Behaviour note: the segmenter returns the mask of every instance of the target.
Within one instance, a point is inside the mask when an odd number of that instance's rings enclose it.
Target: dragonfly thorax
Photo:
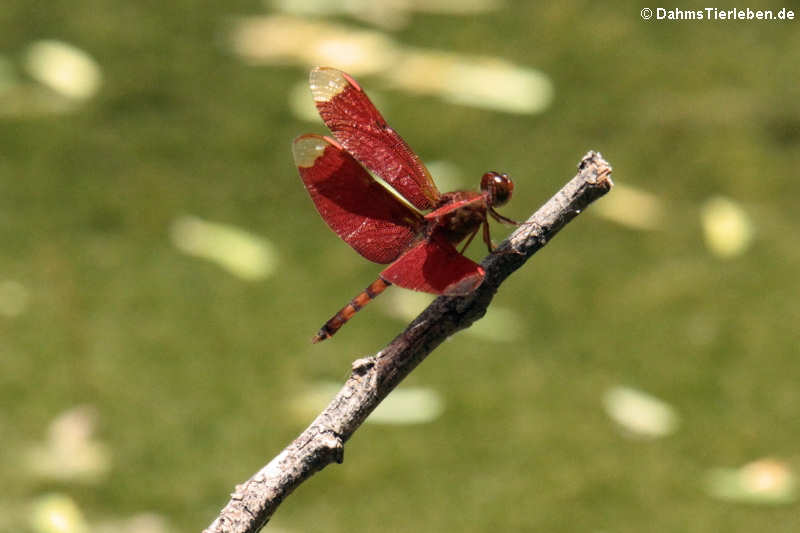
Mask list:
[[[431,225],[431,230],[437,228],[443,231],[447,239],[453,243],[458,243],[468,236],[474,233],[486,220],[488,204],[486,194],[473,191],[456,191],[443,194],[438,207],[432,214],[427,217]]]

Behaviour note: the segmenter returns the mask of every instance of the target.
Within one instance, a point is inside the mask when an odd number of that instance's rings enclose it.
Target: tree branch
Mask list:
[[[264,526],[283,500],[301,483],[332,462],[342,463],[344,444],[385,397],[434,349],[448,337],[482,317],[501,283],[531,256],[553,238],[557,232],[595,200],[609,191],[613,185],[610,175],[612,169],[599,153],[591,151],[580,162],[577,175],[501,244],[496,251],[485,258],[481,264],[486,270],[485,282],[476,290],[467,296],[440,296],[385,348],[375,355],[353,362],[351,375],[338,394],[306,430],[269,463],[244,483],[237,486],[229,502],[204,533],[234,533],[257,532]]]

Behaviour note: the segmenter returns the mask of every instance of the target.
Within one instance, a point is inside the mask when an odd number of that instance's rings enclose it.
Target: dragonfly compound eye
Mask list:
[[[489,193],[489,203],[493,206],[500,206],[508,202],[512,195],[514,186],[512,181],[507,174],[502,174],[492,171],[484,174],[481,180],[481,190]]]

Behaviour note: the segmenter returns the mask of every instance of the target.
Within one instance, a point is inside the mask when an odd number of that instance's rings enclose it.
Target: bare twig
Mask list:
[[[611,168],[598,152],[589,152],[581,161],[578,174],[482,262],[487,274],[484,282],[476,291],[466,296],[440,296],[384,349],[376,355],[353,362],[351,375],[338,394],[308,428],[268,464],[242,484],[237,486],[229,502],[204,533],[239,533],[260,531],[286,496],[309,477],[332,462],[342,463],[344,444],[381,401],[435,348],[449,336],[483,316],[499,285],[531,256],[553,238],[558,231],[592,202],[610,190],[613,185],[610,176]]]

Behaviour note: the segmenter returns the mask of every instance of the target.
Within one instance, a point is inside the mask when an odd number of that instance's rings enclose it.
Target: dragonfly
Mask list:
[[[438,295],[468,295],[484,281],[485,270],[462,253],[480,230],[490,253],[494,248],[490,237],[489,218],[511,225],[520,224],[498,213],[494,208],[508,203],[513,191],[513,182],[507,174],[490,171],[482,175],[479,191],[440,192],[427,168],[396,131],[391,128],[357,82],[345,72],[329,67],[315,67],[310,74],[309,81],[313,99],[320,115],[334,137],[306,133],[294,139],[292,147],[293,157],[303,183],[321,217],[336,234],[364,258],[379,264],[389,264],[375,280],[327,321],[311,340],[316,343],[331,337],[360,310],[391,285]],[[455,248],[463,241],[461,251]]]

